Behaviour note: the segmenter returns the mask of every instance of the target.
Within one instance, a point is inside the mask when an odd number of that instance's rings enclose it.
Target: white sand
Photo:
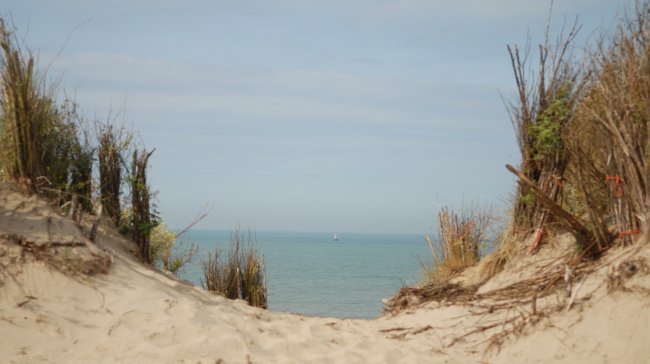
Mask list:
[[[584,282],[570,311],[531,316],[529,306],[479,316],[477,308],[432,303],[399,314],[370,321],[307,317],[252,308],[240,302],[233,302],[180,282],[140,264],[130,253],[134,247],[115,232],[103,227],[95,244],[88,242],[84,233],[71,221],[56,214],[37,198],[25,198],[8,185],[0,183],[0,363],[386,363],[513,363],[554,362],[577,363],[650,363],[650,276],[646,267],[650,265],[650,249],[648,244],[611,252],[605,260],[610,260]],[[504,338],[500,348],[488,347],[490,337],[508,327],[500,326],[471,335],[449,346],[457,337],[482,326],[518,315],[527,318],[529,324]],[[608,277],[626,276],[623,268],[615,269],[619,262],[638,259],[637,271],[628,278],[620,279],[618,289],[607,293]],[[514,265],[486,285],[493,290],[529,273]],[[112,261],[107,274],[64,274],[87,266],[99,271],[110,255]],[[539,301],[539,307],[565,307],[566,300],[561,293]],[[53,247],[50,242],[58,242],[61,246]]]

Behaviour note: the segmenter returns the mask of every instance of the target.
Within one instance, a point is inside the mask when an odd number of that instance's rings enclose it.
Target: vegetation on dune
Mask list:
[[[241,299],[247,301],[250,305],[267,309],[266,265],[263,256],[261,259],[255,247],[255,239],[249,230],[246,234],[240,227],[233,232],[227,257],[225,257],[218,246],[203,264],[203,275],[202,284],[205,289],[218,293],[229,299]]]
[[[508,46],[516,87],[516,97],[507,106],[516,133],[522,160],[517,168],[508,165],[507,169],[516,175],[519,183],[514,200],[513,217],[508,231],[500,237],[501,245],[478,269],[480,278],[466,287],[453,280],[464,269],[475,264],[481,258],[476,252],[476,240],[470,231],[480,233],[485,219],[482,215],[459,215],[445,208],[439,213],[439,247],[435,247],[431,238],[427,238],[436,265],[427,272],[427,282],[419,287],[402,289],[388,304],[386,309],[394,312],[413,301],[446,299],[453,296],[461,300],[476,299],[477,284],[494,275],[513,257],[524,252],[535,253],[545,237],[567,232],[574,235],[576,243],[576,253],[566,259],[566,270],[587,271],[591,261],[613,246],[631,244],[638,240],[647,242],[650,213],[650,34],[650,7],[648,1],[638,2],[634,14],[623,19],[613,34],[605,34],[593,45],[581,48],[582,57],[578,57],[574,43],[580,27],[575,23],[565,37],[560,36],[555,44],[551,41],[550,26],[546,30],[545,41],[537,47],[537,58],[531,58],[531,47]],[[553,272],[513,286],[519,296],[532,286],[540,296],[552,292],[564,279],[561,272]]]
[[[584,257],[596,257],[615,244],[630,244],[640,232],[641,226],[649,210],[650,164],[649,160],[650,72],[648,57],[650,53],[650,34],[646,29],[650,20],[648,1],[638,3],[634,15],[623,20],[613,35],[603,35],[594,46],[586,48],[585,58],[579,60],[574,55],[574,38],[579,27],[574,26],[567,37],[552,45],[547,31],[546,42],[539,47],[538,77],[532,80],[528,72],[528,53],[523,57],[517,47],[509,48],[519,96],[509,107],[518,137],[522,158],[519,169],[509,168],[519,176],[520,184],[515,202],[513,232],[521,234],[538,233],[531,250],[535,250],[544,230],[550,231],[560,229],[572,232],[577,240],[577,248]]]
[[[648,1],[639,1],[633,15],[623,19],[613,34],[605,34],[595,43],[579,49],[574,44],[580,27],[575,22],[566,35],[553,43],[549,25],[543,42],[532,53],[530,45],[508,47],[517,93],[507,106],[515,131],[522,159],[517,167],[507,166],[520,182],[515,193],[512,222],[502,250],[521,248],[523,237],[534,236],[528,251],[535,252],[546,237],[555,232],[570,232],[576,237],[576,253],[570,263],[574,266],[598,257],[612,246],[632,244],[647,227],[650,216],[650,34],[650,6]],[[132,145],[132,135],[108,124],[99,126],[93,136],[72,100],[57,101],[55,88],[47,85],[45,75],[38,72],[33,55],[20,48],[11,30],[0,18],[0,180],[13,180],[26,191],[44,196],[60,209],[68,209],[77,220],[81,213],[105,215],[133,237],[143,263],[159,266],[176,273],[195,256],[195,246],[179,254],[174,252],[177,236],[163,225],[152,203],[154,195],[148,183],[147,174],[152,153]],[[436,265],[428,273],[428,298],[459,290],[439,288],[460,271],[479,262],[481,245],[485,243],[491,219],[489,214],[473,209],[458,212],[444,208],[438,215],[440,246],[436,247],[431,238],[427,238]],[[251,305],[266,307],[265,263],[254,248],[252,235],[234,231],[227,258],[217,249],[203,265],[204,287],[230,298],[246,299]],[[502,267],[509,254],[497,252],[490,275]]]
[[[544,43],[538,46],[538,69],[532,72],[536,77],[531,76],[530,46],[526,45],[523,49],[517,46],[508,47],[516,84],[517,98],[507,106],[516,134],[521,154],[520,171],[523,176],[534,183],[555,204],[563,199],[565,175],[571,156],[566,149],[566,141],[564,136],[569,127],[569,123],[589,83],[588,73],[583,72],[583,67],[576,58],[572,45],[580,28],[575,22],[568,35],[560,38],[556,44],[551,43],[550,26],[547,30]],[[543,229],[552,217],[544,203],[529,186],[521,184],[516,193],[513,218],[513,232],[523,235]]]
[[[130,178],[131,194],[131,231],[134,242],[138,245],[141,259],[148,264],[152,264],[150,239],[151,233],[158,223],[158,219],[151,210],[151,191],[147,181],[147,168],[149,159],[153,153],[153,151],[147,153],[146,149],[140,152],[138,149],[133,151],[133,159]]]
[[[98,139],[98,149],[99,185],[101,206],[104,214],[113,220],[117,226],[120,226],[121,208],[120,201],[123,178],[124,153],[129,148],[131,136],[123,129],[119,129],[110,124],[98,125],[97,131]]]
[[[458,213],[445,207],[438,213],[438,236],[439,246],[435,244],[430,236],[424,236],[429,245],[434,262],[434,266],[426,268],[426,277],[429,282],[436,282],[444,280],[468,267],[476,264],[480,257],[480,252],[488,243],[488,238],[493,220],[492,214],[487,210],[483,210],[475,206],[464,206]]]
[[[194,258],[197,248],[193,246],[183,251],[175,251],[176,235],[165,227],[152,205],[152,191],[147,182],[148,162],[152,152],[141,151],[133,147],[133,134],[109,124],[96,124],[94,137],[89,131],[88,122],[81,117],[74,101],[67,99],[57,104],[56,88],[47,86],[45,74],[38,73],[34,56],[19,47],[12,30],[0,18],[0,82],[2,89],[0,123],[0,180],[12,180],[29,193],[36,193],[50,200],[55,207],[62,210],[67,209],[77,222],[81,220],[81,213],[104,215],[108,217],[125,233],[129,233],[139,249],[139,255],[143,262],[177,273]],[[93,240],[98,226],[94,225],[88,236]],[[127,166],[126,157],[129,153],[133,155],[131,166]],[[129,207],[123,210],[121,200],[129,201]],[[129,186],[128,193],[123,192],[123,185]],[[92,174],[96,169],[99,173],[96,179]],[[198,222],[207,212],[198,217]]]
[[[650,23],[649,7],[647,3],[638,9],[637,17],[620,25],[616,33],[609,41],[603,40],[591,56],[592,67],[597,70],[593,83],[580,106],[572,125],[571,152],[576,155],[570,168],[575,177],[574,184],[580,193],[577,201],[586,212],[589,224],[597,239],[596,247],[603,249],[616,242],[628,244],[635,239],[650,208],[650,92],[650,36],[646,28]]]
[[[161,221],[151,232],[150,242],[151,258],[154,265],[172,273],[177,276],[187,264],[193,262],[198,251],[198,246],[194,244],[182,249],[178,243],[179,234],[174,232]]]
[[[0,151],[0,178],[14,180],[28,190],[46,195],[61,205],[73,201],[87,212],[91,210],[93,148],[89,142],[87,133],[84,129],[84,122],[78,113],[74,102],[66,100],[60,105],[56,104],[54,88],[47,88],[44,75],[38,73],[34,65],[34,57],[29,53],[26,57],[2,19],[0,19],[0,45],[2,52],[0,59],[0,74],[2,91],[0,125],[2,147]]]

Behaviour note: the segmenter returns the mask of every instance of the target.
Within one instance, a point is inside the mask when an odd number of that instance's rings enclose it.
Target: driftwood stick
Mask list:
[[[578,284],[573,291],[567,304],[564,312],[568,312],[571,308],[578,295],[578,292],[588,277],[584,277]]]
[[[569,213],[551,199],[533,182],[512,166],[508,164],[505,167],[519,178],[519,183],[523,185],[533,192],[538,201],[544,205],[552,215],[558,218],[559,222],[569,229],[580,243],[586,248],[592,247],[595,240],[595,238],[591,231],[586,228],[578,219]]]

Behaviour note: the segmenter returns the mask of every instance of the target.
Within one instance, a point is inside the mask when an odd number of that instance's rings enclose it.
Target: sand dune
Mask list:
[[[544,314],[532,314],[528,304],[487,313],[481,310],[481,302],[466,304],[430,303],[405,310],[399,314],[370,321],[311,317],[266,311],[224,299],[145,266],[132,257],[133,246],[116,232],[103,225],[94,244],[87,239],[88,223],[77,224],[55,212],[37,197],[25,197],[8,183],[0,186],[0,363],[419,363],[527,363],[565,362],[570,363],[650,363],[650,274],[650,249],[647,243],[610,252],[580,284],[570,309],[562,292],[539,300],[537,309]],[[495,290],[532,274],[534,263],[523,261],[515,262],[485,285],[479,292]],[[523,322],[515,331],[500,323],[514,317]],[[531,258],[549,266],[549,254]],[[495,344],[495,335],[499,336],[499,345]]]

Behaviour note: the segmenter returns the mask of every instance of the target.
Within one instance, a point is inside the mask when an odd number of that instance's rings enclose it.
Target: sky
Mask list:
[[[88,120],[110,121],[138,131],[137,141],[149,149],[157,148],[150,161],[150,185],[158,191],[157,208],[168,226],[183,227],[208,203],[213,209],[197,228],[232,229],[239,225],[257,230],[426,234],[434,229],[437,212],[444,206],[459,209],[464,203],[491,206],[503,214],[509,210],[515,182],[503,165],[520,161],[514,132],[501,95],[508,101],[514,97],[514,85],[506,45],[542,41],[551,1],[543,0],[275,0],[201,1],[139,0],[0,0],[0,13],[16,26],[18,38],[33,52],[61,93],[73,97]],[[596,33],[616,26],[616,18],[632,5],[633,0],[555,0],[551,22],[554,35],[578,15],[582,27],[577,45],[593,39]]]

